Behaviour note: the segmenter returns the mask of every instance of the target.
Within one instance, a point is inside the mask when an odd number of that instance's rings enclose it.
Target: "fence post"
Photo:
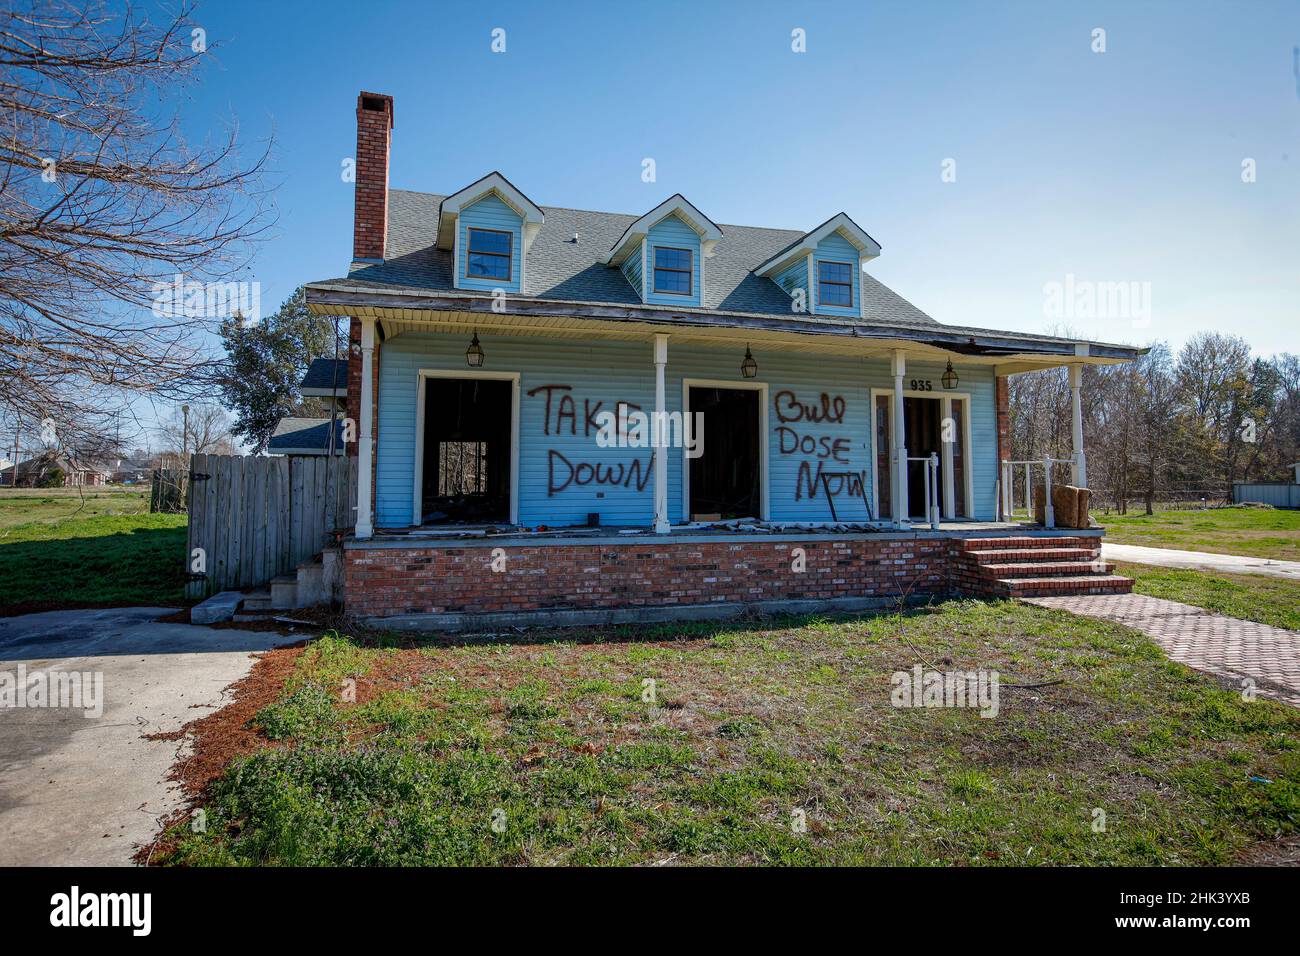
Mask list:
[[[1054,509],[1052,503],[1051,480],[1051,473],[1052,459],[1049,458],[1044,460],[1045,476],[1045,527],[1049,529],[1055,529]]]

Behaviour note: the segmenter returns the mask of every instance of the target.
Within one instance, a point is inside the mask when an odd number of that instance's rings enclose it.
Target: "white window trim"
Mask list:
[[[940,401],[941,423],[945,405],[950,409],[950,401],[954,399],[962,400],[966,403],[963,418],[963,441],[965,450],[963,491],[965,500],[965,521],[974,521],[973,498],[973,455],[971,433],[971,393],[953,391],[929,392],[904,389],[903,396],[930,399]],[[892,403],[894,389],[873,387],[871,391],[869,430],[871,477],[871,499],[872,514],[880,520],[878,486],[878,454],[876,446],[876,406],[879,395],[889,397]],[[944,520],[955,520],[955,500],[945,487],[941,507]],[[952,471],[950,466],[945,473],[945,486],[949,485],[952,480]],[[890,427],[892,436],[893,424],[891,416]]]
[[[769,386],[767,382],[682,378],[682,403],[683,419],[690,414],[689,391],[691,387],[732,389],[737,390],[749,389],[759,391],[760,409],[759,425],[760,431],[760,511],[759,520],[770,521],[769,490],[769,445],[768,404]],[[687,456],[687,448],[682,448],[682,497],[681,501],[683,522],[690,523],[690,460]]]
[[[418,376],[415,427],[415,450],[413,484],[412,525],[418,527],[421,523],[425,424],[426,382],[429,378],[510,381],[512,385],[511,405],[512,425],[510,440],[510,495],[509,520],[511,524],[518,524],[519,497],[519,466],[521,373],[517,371],[506,371],[419,369]]]

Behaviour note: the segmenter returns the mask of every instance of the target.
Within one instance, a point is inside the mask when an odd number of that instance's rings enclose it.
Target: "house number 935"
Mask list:
[[[933,391],[931,380],[912,379],[910,383],[912,391]]]

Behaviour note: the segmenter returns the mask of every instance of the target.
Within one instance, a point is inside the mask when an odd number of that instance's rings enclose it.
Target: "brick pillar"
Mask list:
[[[394,124],[394,105],[392,96],[362,91],[358,96],[356,109],[357,125],[357,143],[355,161],[354,230],[353,260],[381,260],[385,257],[388,187],[392,129]],[[348,347],[347,416],[359,425],[361,366],[360,345],[361,331],[359,322],[355,317],[350,320]],[[356,455],[357,447],[355,442],[348,446],[348,454]],[[376,346],[374,372],[377,383],[378,350]],[[375,422],[379,410],[375,402]]]

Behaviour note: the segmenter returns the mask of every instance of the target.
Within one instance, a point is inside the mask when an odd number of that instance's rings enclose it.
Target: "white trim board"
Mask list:
[[[418,374],[415,425],[412,525],[418,527],[422,522],[422,494],[425,424],[426,380],[430,378],[508,381],[512,383],[511,405],[512,425],[510,436],[510,490],[509,523],[518,525],[519,493],[519,468],[521,372],[506,371],[419,369]]]
[[[961,400],[965,402],[962,435],[965,450],[964,471],[965,520],[975,520],[973,508],[973,457],[971,427],[971,393],[953,391],[929,392],[904,389],[902,396],[940,401],[941,422],[943,415],[945,400]],[[871,476],[871,498],[872,514],[880,520],[878,488],[878,457],[876,445],[876,401],[878,396],[888,396],[891,400],[890,432],[896,443],[898,436],[893,436],[892,399],[895,391],[891,388],[873,387],[870,391],[870,410],[869,437]],[[952,480],[950,466],[944,477],[941,511],[945,520],[955,520],[955,500],[950,502],[948,488]],[[941,460],[950,465],[951,458],[941,454]]]
[[[764,521],[770,520],[769,493],[769,445],[768,404],[769,388],[767,382],[682,378],[682,406],[683,418],[690,413],[689,392],[691,387],[760,391],[760,411],[759,420],[760,438],[760,514],[756,517]],[[682,470],[681,493],[682,519],[684,523],[690,523],[690,460],[687,456],[687,448],[682,448]]]

